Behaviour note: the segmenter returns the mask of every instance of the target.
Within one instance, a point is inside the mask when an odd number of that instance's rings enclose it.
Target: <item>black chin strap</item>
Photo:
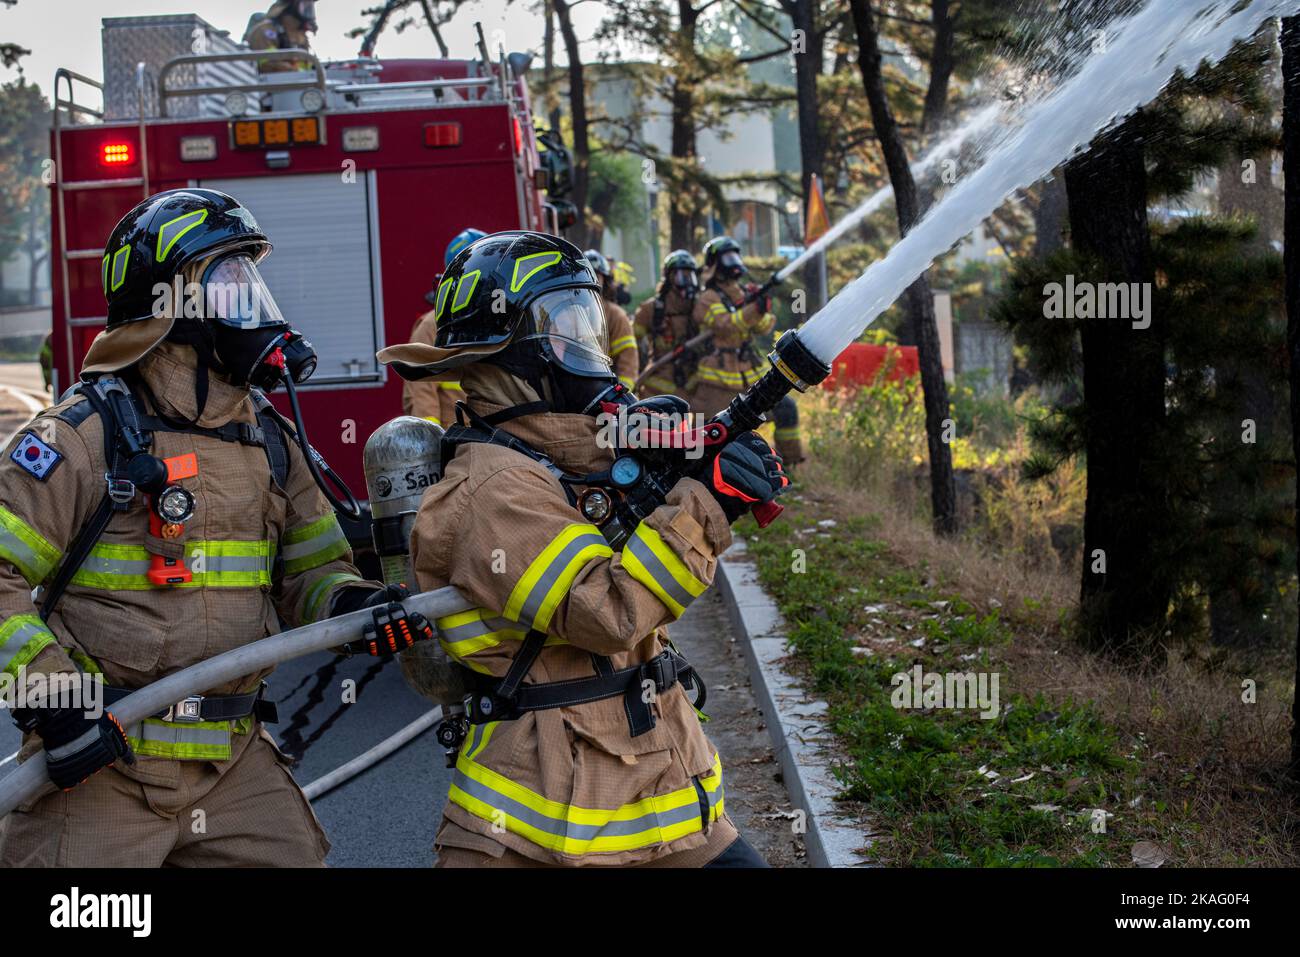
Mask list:
[[[544,401],[537,401],[518,405],[481,417],[471,411],[470,415],[488,426],[494,427],[525,415],[551,412],[551,405]]]

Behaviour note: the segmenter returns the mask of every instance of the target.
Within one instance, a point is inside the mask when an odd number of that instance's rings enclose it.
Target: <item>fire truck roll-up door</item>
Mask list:
[[[258,267],[286,319],[312,342],[320,364],[305,388],[383,382],[385,374],[374,355],[384,344],[381,319],[383,312],[377,242],[373,173],[358,175],[354,182],[345,182],[338,173],[204,180],[197,185],[226,192],[248,207],[272,242],[273,251]]]

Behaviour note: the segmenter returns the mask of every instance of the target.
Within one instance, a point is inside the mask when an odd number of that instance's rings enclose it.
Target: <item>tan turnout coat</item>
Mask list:
[[[609,656],[615,669],[651,660],[666,646],[668,624],[713,581],[717,557],[732,541],[726,517],[702,484],[683,479],[620,553],[613,553],[596,528],[570,506],[560,483],[546,468],[521,453],[491,445],[466,445],[447,463],[444,478],[425,495],[412,536],[412,559],[421,591],[453,584],[480,607],[438,621],[443,648],[478,673],[504,677],[530,626],[549,635],[527,681],[548,682],[594,676],[593,654]],[[735,839],[736,831],[724,812],[721,764],[681,686],[675,684],[651,706],[658,719],[653,730],[632,738],[621,697],[525,714],[518,719],[474,726],[460,753],[437,844],[499,857],[507,851],[549,864],[629,865],[661,861],[669,855],[682,864],[705,864]],[[548,414],[519,417],[503,426],[570,472],[582,474],[606,466],[612,454],[596,445],[597,421],[589,416]],[[502,408],[476,399],[469,404],[484,415]]]

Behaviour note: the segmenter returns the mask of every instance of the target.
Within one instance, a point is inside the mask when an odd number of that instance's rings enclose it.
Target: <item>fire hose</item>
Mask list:
[[[371,610],[364,609],[274,635],[221,654],[174,673],[132,693],[115,704],[112,712],[124,726],[134,724],[164,710],[176,701],[309,653],[339,646],[360,638],[365,625],[373,621]],[[0,817],[37,796],[49,783],[43,752],[37,752],[0,781]],[[467,610],[474,606],[454,588],[449,587],[410,596],[401,603],[408,612],[417,612],[432,620]]]

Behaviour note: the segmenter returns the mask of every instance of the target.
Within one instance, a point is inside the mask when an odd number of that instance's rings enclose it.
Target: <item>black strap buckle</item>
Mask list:
[[[671,687],[677,682],[679,673],[677,661],[670,651],[666,650],[643,665],[643,677],[654,681],[657,694],[661,694]]]

